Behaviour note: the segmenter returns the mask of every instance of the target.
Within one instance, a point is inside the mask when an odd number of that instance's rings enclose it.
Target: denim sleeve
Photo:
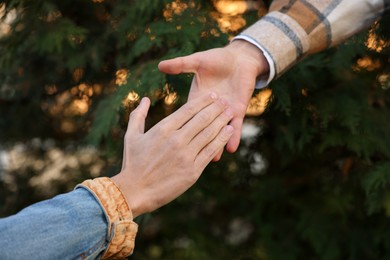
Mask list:
[[[0,259],[4,260],[9,259],[94,259],[99,258],[105,250],[108,242],[107,225],[107,221],[103,210],[99,204],[90,192],[84,189],[77,189],[71,192],[57,196],[51,199],[37,203],[24,209],[15,215],[0,220]]]

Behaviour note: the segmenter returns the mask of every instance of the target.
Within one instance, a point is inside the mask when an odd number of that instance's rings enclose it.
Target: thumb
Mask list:
[[[144,134],[145,125],[145,121],[150,105],[150,99],[146,97],[143,97],[141,101],[137,108],[131,112],[130,117],[128,124],[128,130],[133,131],[136,133]]]
[[[161,72],[169,74],[174,74],[172,75],[183,73],[196,73],[197,70],[199,66],[200,62],[197,54],[192,54],[192,55],[181,57],[176,58],[168,60],[162,61],[158,64],[158,67]]]

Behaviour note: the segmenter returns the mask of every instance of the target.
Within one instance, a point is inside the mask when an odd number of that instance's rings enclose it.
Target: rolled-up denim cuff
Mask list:
[[[76,189],[80,187],[85,188],[91,192],[102,206],[108,219],[108,233],[111,238],[102,259],[108,258],[113,259],[124,258],[132,254],[135,244],[135,239],[138,229],[138,225],[133,220],[133,216],[124,196],[120,190],[110,178],[104,177],[91,180],[87,180],[76,186]]]

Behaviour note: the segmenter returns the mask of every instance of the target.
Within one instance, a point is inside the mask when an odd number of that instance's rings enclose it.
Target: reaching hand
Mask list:
[[[257,76],[268,72],[269,68],[267,61],[260,50],[253,45],[245,41],[239,40],[235,40],[229,45],[223,48],[219,48],[197,53],[184,57],[177,58],[160,62],[159,67],[160,71],[169,74],[191,73],[195,74],[189,95],[189,100],[193,100],[206,92],[214,91],[219,95],[227,100],[230,107],[232,108],[234,116],[230,124],[234,128],[234,132],[226,147],[229,152],[235,152],[239,146],[242,125],[246,110],[250,99],[253,93]],[[222,151],[216,156],[215,160],[219,160]]]
[[[150,212],[168,203],[180,195],[196,182],[207,165],[226,144],[233,132],[233,128],[227,124],[232,119],[233,113],[226,105],[226,101],[219,99],[215,93],[211,93],[193,99],[145,133],[144,132],[145,119],[150,105],[150,100],[146,98],[142,99],[140,105],[131,113],[125,140],[122,169],[120,173],[112,178],[124,194],[132,211],[134,217],[146,212]]]

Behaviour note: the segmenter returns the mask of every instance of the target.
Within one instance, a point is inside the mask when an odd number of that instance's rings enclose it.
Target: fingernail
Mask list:
[[[224,131],[228,134],[232,134],[234,129],[231,125],[228,125],[224,127]]]
[[[233,116],[233,111],[229,108],[227,108],[224,112],[226,116],[231,117]]]
[[[215,100],[219,97],[218,96],[215,92],[211,92],[210,95],[211,99]]]

